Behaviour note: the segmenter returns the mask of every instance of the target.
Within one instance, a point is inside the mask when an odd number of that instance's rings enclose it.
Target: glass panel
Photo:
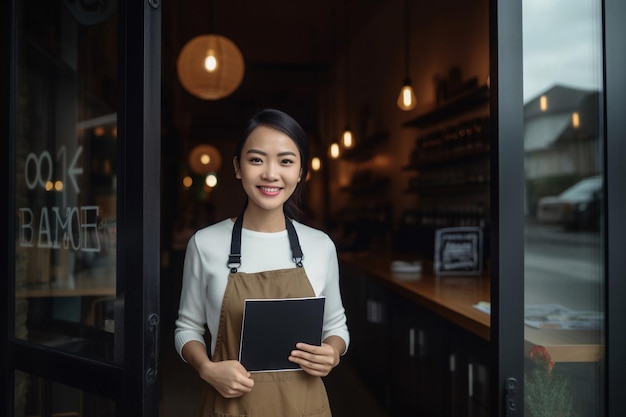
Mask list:
[[[116,302],[116,245],[117,65],[117,13],[115,1],[81,2],[31,0],[18,2],[16,114],[16,233],[15,286],[16,290],[15,333],[16,338],[105,360],[120,361],[113,348],[121,349],[119,338],[116,343],[115,322],[121,320],[120,302]]]
[[[523,0],[524,87],[525,208],[525,408],[527,416],[603,416],[604,330],[604,245],[603,207],[604,135],[602,121],[602,24],[600,0],[581,0],[573,2],[566,0]]]
[[[14,417],[37,417],[41,416],[64,417],[115,417],[115,402],[93,394],[75,389],[68,386],[22,372],[18,371],[14,373],[15,381]]]

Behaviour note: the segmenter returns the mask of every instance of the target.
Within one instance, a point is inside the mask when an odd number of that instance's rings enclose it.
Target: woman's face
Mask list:
[[[233,159],[237,179],[242,179],[242,185],[248,197],[248,206],[253,205],[264,210],[282,209],[283,205],[293,193],[300,180],[302,171],[300,151],[294,141],[288,136],[280,131],[261,125],[253,130],[249,135],[241,151],[241,160]]]

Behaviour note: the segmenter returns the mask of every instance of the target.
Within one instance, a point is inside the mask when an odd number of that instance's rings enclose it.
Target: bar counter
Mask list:
[[[433,271],[432,261],[426,260],[422,261],[422,272],[418,275],[396,273],[391,270],[390,266],[392,261],[403,260],[404,257],[376,256],[369,253],[340,253],[339,259],[342,264],[359,270],[363,273],[369,275],[407,299],[488,341],[490,337],[490,315],[474,307],[477,303],[490,301],[490,278],[484,274],[480,276],[434,276]],[[407,262],[411,259],[404,258]]]
[[[474,307],[480,302],[490,302],[490,278],[487,271],[480,276],[436,276],[433,272],[432,260],[422,260],[422,272],[418,276],[393,273],[390,267],[392,261],[398,260],[411,261],[415,259],[399,255],[375,255],[371,253],[359,253],[345,252],[339,254],[340,265],[358,273],[365,278],[373,279],[395,293],[425,309],[478,336],[486,341],[490,340],[490,315]],[[598,331],[584,330],[536,329],[525,325],[525,352],[527,356],[533,346],[540,345],[546,348],[555,362],[596,362],[602,357],[604,348]]]

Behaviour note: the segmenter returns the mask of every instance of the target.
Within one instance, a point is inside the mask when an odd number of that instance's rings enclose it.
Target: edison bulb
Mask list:
[[[343,134],[342,138],[343,146],[346,148],[351,148],[353,145],[353,137],[351,131],[348,129],[346,129]]]
[[[402,88],[398,97],[397,104],[400,109],[406,111],[413,110],[416,106],[416,98],[413,89],[409,83],[405,83]]]
[[[339,158],[340,154],[340,149],[338,144],[336,143],[332,143],[330,146],[329,150],[329,154],[330,158],[335,159]]]
[[[207,50],[207,55],[204,62],[205,69],[209,72],[213,72],[217,70],[218,64],[217,59],[215,55],[215,51],[212,49]]]

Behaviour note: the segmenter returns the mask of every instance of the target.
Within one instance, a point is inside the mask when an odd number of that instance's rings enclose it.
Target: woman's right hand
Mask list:
[[[250,378],[251,374],[237,360],[230,360],[226,361],[213,362],[209,361],[198,371],[201,378],[210,384],[225,398],[235,398],[240,397],[246,393],[251,391],[254,385],[254,380]]]

